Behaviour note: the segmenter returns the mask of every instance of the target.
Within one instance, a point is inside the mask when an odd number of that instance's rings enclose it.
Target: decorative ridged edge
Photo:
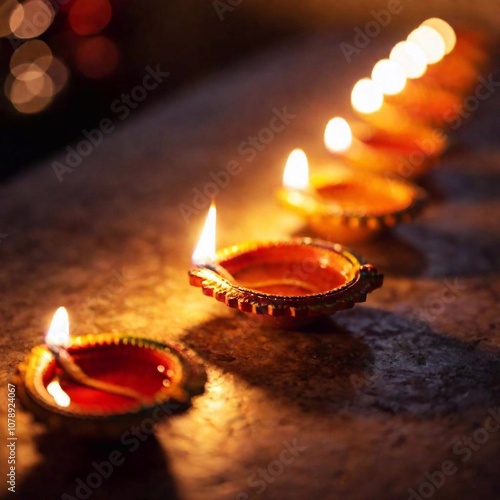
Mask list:
[[[339,253],[358,267],[356,277],[351,281],[342,286],[323,293],[299,296],[273,295],[255,291],[232,283],[215,271],[206,267],[199,267],[189,270],[190,285],[201,288],[204,295],[211,297],[231,308],[247,313],[277,317],[310,318],[323,315],[330,315],[338,311],[351,308],[357,303],[365,301],[367,294],[382,286],[383,276],[375,267],[365,262],[340,245],[308,238],[287,240],[279,242],[267,242],[247,243],[222,250],[217,254],[216,261],[218,263],[229,258],[234,258],[246,252],[272,246],[295,245],[312,245]]]
[[[153,418],[156,422],[187,410],[191,404],[191,397],[202,394],[207,380],[206,373],[201,363],[190,350],[177,346],[161,343],[150,339],[125,335],[105,333],[101,334],[72,337],[69,348],[97,345],[113,345],[128,344],[157,351],[168,355],[176,366],[174,373],[179,376],[171,382],[171,387],[159,390],[152,405],[138,405],[136,411],[129,411],[122,413],[87,413],[83,411],[78,412],[58,406],[45,397],[46,390],[41,379],[53,358],[49,350],[43,345],[35,346],[32,350],[18,366],[12,381],[17,387],[20,400],[24,407],[33,413],[36,418],[46,423],[50,428],[64,431],[70,434],[82,437],[101,438],[113,438],[118,437],[135,425],[139,424],[146,418]],[[164,409],[164,415],[157,415],[156,409]],[[184,393],[188,398],[178,397]]]
[[[284,205],[298,213],[309,218],[313,217],[322,219],[330,225],[347,227],[351,229],[360,229],[364,228],[374,231],[390,228],[397,224],[411,222],[418,216],[428,201],[428,195],[424,190],[409,182],[387,175],[382,175],[372,172],[349,172],[346,177],[360,176],[368,180],[372,178],[379,182],[383,180],[411,191],[412,201],[406,208],[388,213],[379,215],[360,214],[343,209],[341,205],[336,205],[332,203],[325,203],[313,192],[292,192],[284,188],[279,189],[276,196]]]

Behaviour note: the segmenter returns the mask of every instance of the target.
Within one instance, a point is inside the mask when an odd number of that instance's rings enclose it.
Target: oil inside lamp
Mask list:
[[[300,177],[304,176],[303,170],[307,168],[307,159],[305,155],[300,157],[290,157],[287,163],[287,175],[284,179],[284,188],[278,191],[278,197],[285,206],[301,214],[307,219],[310,226],[317,234],[328,239],[345,243],[349,243],[370,238],[378,232],[397,223],[411,220],[422,208],[425,198],[424,192],[414,186],[391,177],[337,167],[330,167],[312,177],[306,188],[298,189],[293,180],[293,171],[300,172]]]
[[[307,238],[279,241],[249,242],[233,246],[211,254],[211,242],[205,248],[203,242],[215,240],[212,236],[208,237],[208,231],[215,231],[214,218],[209,214],[196,249],[196,261],[193,255],[194,267],[189,271],[190,285],[201,288],[204,294],[210,296],[232,308],[251,315],[258,315],[270,326],[285,328],[295,328],[317,316],[328,315],[342,309],[352,307],[356,302],[365,301],[367,293],[382,285],[382,277],[378,271],[337,244]],[[305,154],[296,149],[291,159],[303,164]],[[300,173],[297,178],[289,181],[295,186],[294,192],[300,192]]]
[[[104,334],[70,337],[68,315],[65,308],[58,308],[45,339],[45,345],[36,346],[19,366],[14,379],[19,388],[19,395],[24,406],[51,428],[82,436],[111,438],[116,437],[146,417],[155,414],[155,421],[188,408],[191,397],[204,391],[205,375],[203,369],[191,354],[168,345],[143,338],[116,334]],[[169,411],[159,411],[164,407]]]

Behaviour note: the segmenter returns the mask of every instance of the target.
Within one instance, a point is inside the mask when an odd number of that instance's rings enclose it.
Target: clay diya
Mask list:
[[[418,148],[421,144],[430,145],[433,156],[443,153],[449,146],[448,137],[442,133],[437,134],[428,117],[424,115],[419,117],[410,115],[404,108],[387,102],[381,87],[370,78],[365,78],[356,82],[351,94],[351,104],[361,120],[367,124],[376,131],[377,136],[388,138],[393,143],[397,143],[409,148]]]
[[[309,178],[309,169],[307,157],[302,150],[294,150],[288,159],[283,178],[283,187],[276,193],[284,206],[302,215],[315,233],[326,239],[349,244],[366,240],[399,223],[412,221],[422,209],[428,197],[423,190],[409,183],[390,176],[358,171],[339,166],[333,165]]]
[[[382,285],[383,277],[375,268],[338,244],[307,238],[298,238],[281,241],[247,242],[215,252],[215,206],[210,209],[200,240],[193,256],[194,267],[189,271],[190,285],[201,288],[204,295],[210,296],[230,307],[252,316],[256,316],[269,326],[284,328],[297,328],[317,317],[331,315],[338,311],[353,307],[356,303],[365,301],[367,294]]]
[[[385,134],[365,123],[355,122],[348,123],[344,118],[336,117],[329,121],[325,129],[324,142],[326,148],[334,158],[342,160],[361,170],[382,173],[388,173],[408,179],[414,179],[424,174],[436,163],[438,155],[442,153],[442,135],[436,131],[432,139],[430,138],[425,141],[402,141],[390,134]]]
[[[52,430],[83,437],[98,438],[118,438],[133,426],[147,425],[148,429],[156,423],[188,408],[192,397],[203,392],[206,378],[203,368],[190,352],[149,339],[118,334],[102,334],[70,337],[68,316],[65,308],[59,308],[55,314],[44,345],[35,346],[18,368],[14,378],[22,404]]]

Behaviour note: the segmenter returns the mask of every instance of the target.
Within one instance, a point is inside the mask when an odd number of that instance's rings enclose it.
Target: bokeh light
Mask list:
[[[108,0],[75,0],[69,11],[68,21],[72,30],[79,35],[91,35],[96,34],[106,27],[111,19],[112,13],[112,8]]]
[[[372,79],[381,89],[384,94],[389,95],[395,95],[401,92],[405,88],[407,79],[404,70],[399,63],[392,61],[389,59],[383,59],[378,61],[374,67],[371,75]]]
[[[40,70],[45,71],[48,69],[53,59],[52,51],[51,50],[46,43],[40,40],[31,40],[23,44],[14,51],[10,61],[10,68],[13,75],[17,77],[21,74],[25,72],[28,67],[35,64]]]
[[[75,51],[75,62],[78,69],[82,74],[90,78],[97,79],[104,78],[112,74],[118,65],[119,57],[119,52],[115,43],[104,36],[97,36],[81,40]]]
[[[426,60],[428,64],[432,64],[436,63],[442,59],[446,53],[446,49],[444,40],[440,33],[430,26],[420,26],[420,27],[411,32],[407,39],[407,40],[415,43],[422,48],[426,56]]]
[[[452,51],[456,44],[457,38],[454,30],[450,24],[443,20],[439,18],[431,18],[422,23],[422,26],[428,26],[436,30],[441,36],[445,44],[445,53],[448,54]]]
[[[358,111],[362,113],[372,113],[380,109],[383,103],[384,99],[382,91],[378,85],[369,78],[365,78],[358,81],[353,88],[351,95],[351,102],[353,107]]]
[[[0,37],[6,37],[12,34],[12,30],[10,20],[13,12],[20,4],[15,0],[4,0],[0,2]],[[20,23],[22,19],[18,19],[18,24],[13,24],[13,28],[17,28]]]
[[[389,59],[399,64],[403,69],[407,78],[412,79],[421,77],[425,72],[427,68],[427,60],[425,52],[420,46],[413,42],[409,41],[403,41],[395,45],[390,54]]]
[[[37,37],[46,31],[52,23],[55,14],[54,9],[48,1],[44,0],[27,0],[22,4],[18,4],[16,8],[11,13],[9,21],[9,25],[12,32],[17,38],[28,39]]]

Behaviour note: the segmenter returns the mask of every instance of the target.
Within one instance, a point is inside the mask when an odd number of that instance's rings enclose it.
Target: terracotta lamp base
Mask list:
[[[283,204],[306,218],[311,229],[318,235],[331,241],[350,244],[367,240],[399,223],[410,222],[421,211],[428,197],[423,190],[411,184],[391,177],[336,168],[334,171],[311,177],[312,190],[308,191],[296,191],[283,188],[278,191],[278,197]]]
[[[259,315],[266,324],[283,328],[295,328],[319,316],[326,316],[351,307],[366,300],[366,295],[382,285],[383,277],[376,269],[337,244],[307,238],[273,242],[244,243],[218,252],[213,263],[189,270],[190,284],[201,288],[205,295],[212,297],[230,307],[251,315]]]
[[[52,430],[89,438],[118,438],[133,426],[141,425],[147,417],[156,423],[189,408],[192,396],[203,393],[206,377],[203,368],[190,353],[171,346],[146,339],[114,334],[100,334],[71,338],[71,344],[66,351],[78,368],[94,381],[95,387],[75,382],[59,364],[50,350],[44,345],[36,346],[19,366],[14,381],[18,388],[20,398],[23,405]]]

